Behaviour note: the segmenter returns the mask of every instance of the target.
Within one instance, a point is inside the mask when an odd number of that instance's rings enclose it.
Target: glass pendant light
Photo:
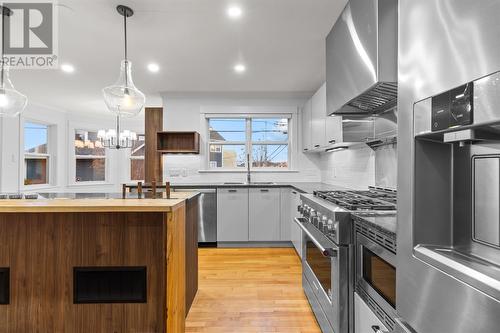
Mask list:
[[[109,110],[118,116],[123,117],[134,117],[141,111],[145,103],[145,95],[140,90],[136,88],[132,80],[131,69],[132,63],[128,60],[127,47],[127,18],[133,15],[133,10],[127,6],[119,5],[117,8],[118,13],[124,17],[124,59],[121,63],[120,75],[116,83],[103,89],[104,100]]]
[[[2,13],[2,35],[1,56],[0,63],[1,61],[0,76],[0,116],[15,117],[25,110],[27,103],[27,97],[15,89],[10,79],[9,72],[9,67],[4,62],[4,42],[5,20],[7,16],[11,16],[13,13],[10,9],[4,6],[0,6],[0,9]]]

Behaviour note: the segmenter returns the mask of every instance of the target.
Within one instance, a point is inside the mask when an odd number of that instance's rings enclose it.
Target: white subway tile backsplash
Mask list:
[[[395,145],[384,146],[379,147],[374,150],[367,146],[353,147],[346,150],[338,151],[330,153],[325,153],[321,155],[321,180],[325,183],[352,188],[365,188],[368,186],[379,186],[393,188],[397,188],[397,150]]]
[[[375,153],[370,147],[365,147],[359,148],[357,147],[344,150],[322,154],[321,169],[321,176],[322,182],[330,184],[354,188],[365,188],[371,185],[375,185]]]

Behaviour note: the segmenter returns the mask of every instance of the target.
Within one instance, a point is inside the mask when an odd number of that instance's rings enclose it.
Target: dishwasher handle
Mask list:
[[[318,249],[319,249],[323,256],[328,257],[337,257],[338,253],[337,249],[323,247],[321,244],[312,234],[303,224],[298,218],[294,218],[295,223],[301,228],[312,241]]]

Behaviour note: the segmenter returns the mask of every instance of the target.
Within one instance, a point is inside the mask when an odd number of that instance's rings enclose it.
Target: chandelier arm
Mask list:
[[[121,116],[117,115],[116,130],[117,139],[116,142],[116,148],[119,149],[120,149],[120,117]]]

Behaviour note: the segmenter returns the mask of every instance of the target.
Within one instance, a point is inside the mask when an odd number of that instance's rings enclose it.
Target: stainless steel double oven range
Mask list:
[[[394,320],[397,316],[396,311],[396,222],[395,212],[362,212],[353,214],[353,218],[355,231],[355,259],[356,263],[355,270],[355,291],[363,301],[367,304],[370,309],[380,320],[388,330],[393,331],[395,324]],[[386,332],[379,326],[373,324],[372,328],[375,333]]]
[[[373,212],[380,211],[390,211],[394,214],[395,206],[395,193],[385,192],[378,194],[382,196],[387,195],[386,201],[377,199],[377,190],[372,189],[368,191],[330,191],[326,192],[318,191],[313,194],[304,194],[300,196],[302,201],[298,209],[302,217],[294,219],[302,230],[303,240],[303,254],[302,258],[303,276],[302,284],[307,297],[323,333],[341,333],[354,332],[353,318],[355,279],[355,239],[352,215],[353,211]],[[375,275],[365,268],[367,275],[358,275],[361,279],[373,277],[366,286],[368,292],[368,287],[378,282],[378,263],[372,259],[366,260],[374,263]],[[370,248],[374,255],[382,253],[372,246],[366,245],[367,252]],[[384,256],[384,262],[390,262],[394,268],[394,261]],[[387,290],[374,285],[373,290]],[[391,300],[393,295],[388,295]]]

